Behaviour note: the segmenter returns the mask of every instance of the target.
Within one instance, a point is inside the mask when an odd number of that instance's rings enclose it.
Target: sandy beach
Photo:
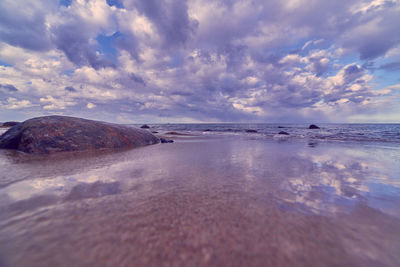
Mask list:
[[[194,137],[176,141],[172,144],[162,144],[117,152],[67,154],[39,157],[35,157],[5,150],[0,152],[1,183],[0,266],[399,266],[400,233],[399,148],[389,146],[330,143],[315,143],[269,140],[258,140],[236,137]]]

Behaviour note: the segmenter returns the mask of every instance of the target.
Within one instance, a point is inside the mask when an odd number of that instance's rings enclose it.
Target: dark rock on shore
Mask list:
[[[10,122],[5,122],[1,125],[4,127],[12,127],[18,124],[19,124],[19,122],[13,121],[8,121]]]
[[[249,133],[257,133],[257,130],[247,129],[246,132]]]
[[[281,131],[277,134],[284,135],[288,135],[290,134],[284,131]]]
[[[148,131],[127,126],[64,116],[46,116],[31,119],[16,125],[11,128],[0,137],[0,148],[5,149],[12,149],[28,153],[39,154],[46,154],[55,152],[72,151],[79,151],[101,149],[107,149],[130,148],[158,143],[160,140]]]
[[[316,125],[312,124],[309,126],[309,129],[319,129],[321,128]]]
[[[146,124],[143,125],[139,128],[145,129],[149,129],[150,127]]]
[[[170,132],[166,132],[165,135],[169,135],[184,136],[193,136],[193,134],[188,133],[184,133],[172,131]]]
[[[165,138],[160,138],[160,142],[163,143],[173,143],[174,141],[173,140],[163,139]]]

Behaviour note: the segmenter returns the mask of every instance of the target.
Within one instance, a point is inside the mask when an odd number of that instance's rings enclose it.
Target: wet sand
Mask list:
[[[90,154],[70,154],[41,158],[36,158],[7,151],[0,151],[0,266],[399,266],[400,260],[400,149],[396,147],[342,143],[324,143],[286,142],[237,138],[196,138],[113,153],[105,152]]]

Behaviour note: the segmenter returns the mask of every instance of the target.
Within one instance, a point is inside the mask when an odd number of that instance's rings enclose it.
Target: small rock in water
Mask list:
[[[286,128],[283,126],[278,126],[278,128]]]
[[[288,135],[290,134],[284,131],[281,131],[277,134],[284,135]]]
[[[173,140],[163,139],[165,138],[160,138],[160,142],[163,143],[173,143],[174,141]]]
[[[145,129],[149,129],[150,127],[146,124],[143,125],[139,128]]]
[[[171,135],[183,135],[183,134],[176,132],[172,132],[174,131],[170,132],[168,132],[164,134]]]
[[[204,132],[208,132],[213,131],[211,129],[208,129],[204,130]]]
[[[257,130],[249,129],[247,129],[246,132],[249,133],[257,133]]]
[[[160,132],[157,131],[152,131],[152,133],[156,134]]]
[[[319,129],[321,128],[316,125],[312,124],[309,126],[309,129]]]

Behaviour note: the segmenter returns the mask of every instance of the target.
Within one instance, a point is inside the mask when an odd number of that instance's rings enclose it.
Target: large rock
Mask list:
[[[1,125],[4,127],[11,127],[16,125],[20,123],[19,122],[13,121],[7,121],[9,122],[5,122]]]
[[[30,119],[11,128],[0,137],[0,148],[7,149],[13,149],[29,153],[43,154],[66,151],[77,151],[101,149],[105,149],[130,148],[158,143],[159,139],[146,130],[121,125],[64,116],[48,116]]]

